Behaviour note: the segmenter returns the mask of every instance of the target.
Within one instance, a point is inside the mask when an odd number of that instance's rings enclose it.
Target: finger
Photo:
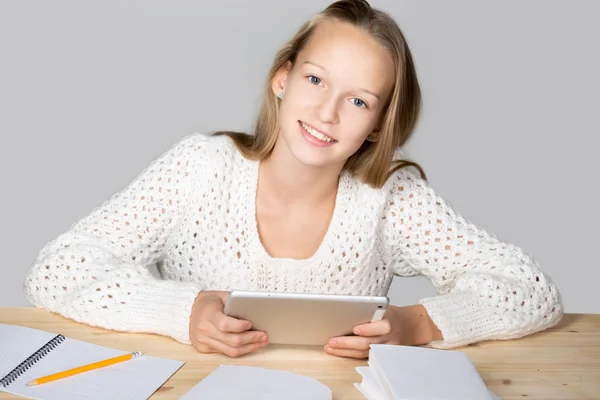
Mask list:
[[[233,347],[239,347],[248,344],[252,343],[256,343],[267,342],[267,336],[265,332],[259,331],[248,331],[241,333],[237,333],[223,332],[217,331],[213,338],[219,341],[229,345]]]
[[[369,350],[370,344],[375,343],[382,343],[383,337],[376,336],[374,337],[350,336],[343,336],[330,339],[327,344],[332,348],[337,349],[346,349],[365,350]]]
[[[243,345],[238,347],[234,347],[210,337],[205,337],[203,340],[207,345],[222,353],[231,357],[238,357],[256,350],[262,347],[266,346],[266,342],[255,343],[251,343]]]
[[[342,357],[362,359],[366,358],[370,355],[368,350],[347,349],[331,348],[330,346],[326,345],[324,349],[329,354]]]
[[[388,319],[381,319],[383,320],[368,323],[356,326],[353,330],[353,334],[357,335],[370,337],[375,336],[387,335],[391,330],[390,323]]]
[[[215,350],[209,346],[204,343],[197,340],[194,340],[193,342],[193,346],[198,352],[203,353],[211,353],[215,352]]]
[[[223,312],[216,312],[211,319],[211,323],[215,326],[215,328],[221,332],[241,333],[249,330],[252,326],[251,322],[246,320],[240,319],[235,318],[222,313]]]

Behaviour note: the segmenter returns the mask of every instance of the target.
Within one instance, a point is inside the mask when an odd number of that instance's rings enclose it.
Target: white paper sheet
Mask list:
[[[290,400],[332,400],[332,391],[325,385],[313,378],[286,371],[250,366],[221,365],[197,384],[180,399],[183,400],[201,399],[222,400],[279,400],[283,399]]]
[[[391,399],[391,396],[385,387],[385,384],[374,371],[371,367],[362,366],[360,367],[356,367],[357,372],[363,377],[361,384],[355,383],[355,387],[357,387],[362,394],[370,400],[387,400]]]

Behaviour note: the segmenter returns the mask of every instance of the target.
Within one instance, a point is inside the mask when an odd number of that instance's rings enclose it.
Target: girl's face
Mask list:
[[[283,91],[284,97],[280,105],[280,135],[276,146],[283,146],[301,164],[321,167],[334,165],[341,168],[349,157],[356,152],[367,138],[377,127],[381,112],[393,86],[394,78],[393,60],[387,51],[366,33],[349,24],[335,21],[324,21],[315,30],[304,48],[299,54],[292,69],[281,69],[273,83],[273,91],[277,96]]]

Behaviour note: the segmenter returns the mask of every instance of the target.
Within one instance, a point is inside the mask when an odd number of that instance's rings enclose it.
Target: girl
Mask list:
[[[166,151],[125,188],[42,249],[25,281],[26,296],[33,304],[81,322],[110,329],[161,334],[192,345],[200,352],[220,352],[237,357],[269,344],[266,333],[252,330],[250,322],[223,315],[223,301],[232,289],[385,296],[394,276],[426,275],[440,294],[406,307],[390,306],[384,320],[355,327],[355,336],[332,338],[323,349],[332,355],[366,358],[371,342],[452,348],[483,340],[518,338],[557,324],[563,312],[559,291],[531,257],[463,219],[429,186],[420,165],[402,159],[398,150],[410,137],[418,120],[421,97],[411,53],[398,26],[388,14],[370,7],[366,0],[343,0],[334,3],[307,22],[275,56],[254,135],[231,132],[187,136]],[[152,276],[147,267],[157,263],[161,279]]]

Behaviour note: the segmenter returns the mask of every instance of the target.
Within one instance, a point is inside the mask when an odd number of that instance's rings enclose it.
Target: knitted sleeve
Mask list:
[[[87,324],[115,330],[164,334],[182,342],[189,342],[189,319],[193,303],[201,288],[194,284],[173,282],[154,278],[147,268],[160,259],[167,238],[182,217],[193,188],[192,180],[201,164],[203,143],[198,135],[190,135],[177,143],[155,160],[125,188],[42,248],[26,278],[24,288],[27,299],[34,305]]]
[[[390,194],[384,220],[386,233],[397,274],[407,272],[399,270],[408,265],[419,273],[428,277],[438,291],[438,295],[420,301],[443,334],[444,340],[431,342],[431,347],[446,348],[457,347],[484,340],[496,340],[518,338],[553,326],[560,320],[563,310],[560,294],[549,276],[545,275],[535,260],[514,245],[500,241],[496,237],[462,218],[451,206],[434,192],[427,182],[402,169],[392,177],[386,187]]]

